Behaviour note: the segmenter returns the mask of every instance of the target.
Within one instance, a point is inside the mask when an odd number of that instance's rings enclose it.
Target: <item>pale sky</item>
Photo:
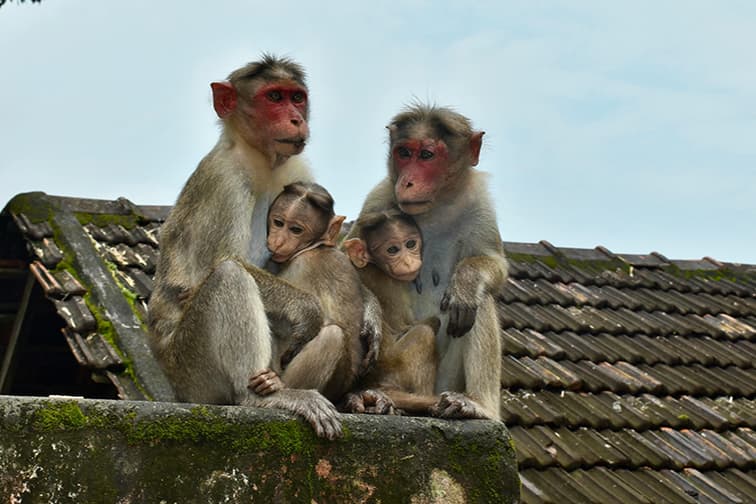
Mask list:
[[[711,256],[722,261],[756,263],[756,2],[743,1],[376,1],[117,1],[43,0],[41,4],[7,2],[0,10],[0,208],[19,192],[43,191],[49,194],[106,199],[123,196],[138,204],[170,205],[203,155],[215,145],[219,130],[212,107],[209,83],[267,52],[289,56],[304,65],[309,75],[312,137],[305,151],[317,180],[333,193],[339,213],[355,218],[367,193],[386,173],[386,124],[407,102],[418,99],[452,107],[471,118],[476,128],[486,131],[479,169],[489,173],[503,240],[533,242],[544,239],[557,246],[591,248],[600,244],[617,253],[661,253],[676,260]]]

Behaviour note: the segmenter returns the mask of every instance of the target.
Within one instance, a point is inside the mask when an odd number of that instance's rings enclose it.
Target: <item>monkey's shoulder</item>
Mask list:
[[[334,247],[326,246],[320,246],[300,254],[284,265],[278,275],[285,279],[298,279],[303,283],[336,285],[347,283],[358,283],[359,279],[356,272],[349,259],[344,253]]]

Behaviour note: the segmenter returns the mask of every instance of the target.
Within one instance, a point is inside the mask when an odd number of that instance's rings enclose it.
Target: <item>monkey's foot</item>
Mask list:
[[[440,418],[453,419],[484,419],[489,417],[477,403],[462,393],[456,392],[447,392],[440,393],[439,400],[430,410],[432,416]]]
[[[374,389],[369,389],[360,392],[350,393],[345,396],[344,406],[345,412],[384,415],[397,415],[401,413],[395,408],[394,403],[390,397],[380,390]]]
[[[300,392],[311,394],[311,397],[304,408],[300,408],[297,412],[303,416],[313,427],[317,436],[326,438],[332,440],[343,437],[343,433],[338,412],[332,403],[315,390],[304,390]]]

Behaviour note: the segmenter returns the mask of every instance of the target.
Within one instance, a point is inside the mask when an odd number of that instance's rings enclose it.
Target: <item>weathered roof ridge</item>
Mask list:
[[[560,502],[747,502],[756,490],[756,265],[727,262],[708,257],[697,259],[670,259],[658,251],[645,254],[616,253],[602,246],[591,248],[558,247],[544,240],[536,243],[502,242],[510,263],[510,277],[496,297],[502,344],[502,418],[511,431],[521,469],[523,503]],[[109,326],[124,323],[92,301],[94,289],[61,226],[57,212],[78,223],[70,234],[86,236],[109,275],[94,281],[109,283],[123,296],[138,321],[144,321],[159,249],[159,228],[171,207],[135,205],[125,199],[107,201],[33,194],[17,196],[0,215],[0,280],[21,296],[29,268],[47,297],[36,301],[53,303],[64,324],[64,336],[79,365],[109,378],[123,399],[145,398],[138,375],[121,371],[129,366],[127,351],[115,358],[108,349],[115,340],[105,337]]]

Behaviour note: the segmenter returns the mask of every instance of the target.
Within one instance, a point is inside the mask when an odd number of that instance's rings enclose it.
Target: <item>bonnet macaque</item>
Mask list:
[[[384,323],[381,350],[376,367],[359,384],[366,389],[359,395],[349,394],[346,409],[356,412],[390,413],[394,410],[410,414],[429,414],[439,398],[433,395],[437,363],[434,338],[440,322],[434,317],[415,325],[405,285],[416,281],[422,265],[423,239],[414,219],[397,208],[387,210],[364,215],[356,223],[360,230],[360,237],[345,240],[343,247],[359,272],[361,281],[375,294],[381,305]],[[361,398],[370,394],[373,404],[366,407]],[[383,399],[384,393],[390,401]]]
[[[316,336],[295,352],[284,350],[295,343],[284,338],[276,343],[282,363],[274,358],[274,365],[252,377],[250,387],[258,393],[267,394],[285,387],[317,389],[333,402],[338,401],[352,386],[358,374],[365,352],[360,336],[364,304],[359,277],[346,255],[335,247],[344,217],[335,215],[332,196],[321,186],[313,183],[295,182],[284,187],[283,191],[274,201],[269,211],[267,244],[273,261],[279,265],[278,278],[318,299],[325,323]],[[296,353],[290,362],[287,354]],[[274,335],[282,332],[274,329]]]
[[[404,212],[413,216],[424,240],[421,272],[414,285],[406,284],[402,287],[415,321],[437,316],[442,323],[435,337],[438,362],[433,392],[440,397],[430,413],[445,418],[480,418],[499,419],[501,358],[500,330],[495,307],[494,295],[506,281],[508,266],[504,255],[493,205],[487,189],[485,175],[474,168],[478,163],[484,132],[473,130],[470,119],[448,108],[416,104],[397,114],[388,125],[389,137],[388,174],[369,194],[358,219],[397,206]],[[380,395],[371,392],[352,396],[352,409],[357,411],[372,407]],[[362,236],[361,225],[354,225],[347,238]]]
[[[304,341],[316,335],[323,326],[323,315],[317,298],[288,284],[262,269],[269,258],[265,243],[268,208],[273,198],[289,183],[313,178],[300,156],[309,137],[309,111],[308,92],[302,67],[289,59],[266,56],[231,73],[226,81],[212,82],[213,105],[223,127],[217,144],[201,161],[182,190],[160,233],[160,252],[149,309],[150,346],[180,401],[287,409],[304,417],[320,436],[332,439],[342,435],[341,424],[334,406],[317,391],[288,388],[264,396],[248,388],[250,376],[273,365],[273,345],[267,316],[289,321],[295,340]]]

